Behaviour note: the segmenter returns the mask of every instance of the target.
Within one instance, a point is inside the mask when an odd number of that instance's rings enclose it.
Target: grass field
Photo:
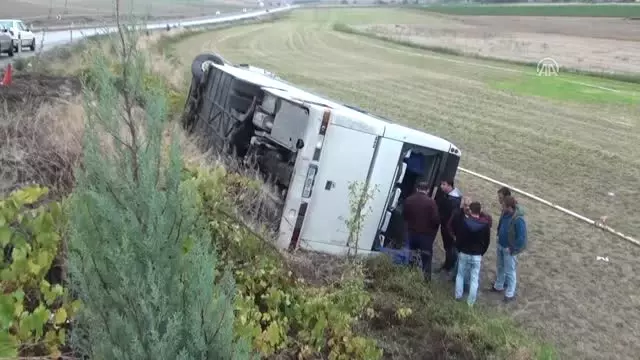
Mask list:
[[[456,15],[473,15],[528,16],[566,16],[589,17],[640,17],[640,5],[636,4],[539,4],[535,5],[527,4],[510,4],[506,5],[435,5],[422,8],[427,11]]]
[[[420,15],[399,10],[354,9],[350,10],[309,10],[296,12],[289,20],[267,25],[256,25],[197,35],[176,45],[176,53],[182,56],[183,66],[187,66],[196,54],[206,51],[217,51],[233,62],[247,62],[274,71],[283,77],[306,88],[451,140],[463,150],[463,166],[512,184],[591,217],[609,216],[609,224],[632,234],[640,233],[637,206],[640,196],[637,185],[640,174],[639,120],[637,116],[637,95],[640,89],[635,85],[575,75],[546,79],[536,77],[535,69],[489,61],[440,54],[332,30],[335,23],[365,24],[410,21]],[[528,212],[530,249],[521,261],[519,302],[511,305],[499,305],[499,298],[484,292],[480,295],[483,303],[504,308],[515,320],[559,345],[566,358],[603,359],[634,359],[640,349],[636,340],[640,332],[640,298],[637,294],[639,249],[541,205],[521,199]],[[462,190],[482,201],[490,212],[497,216],[496,187],[461,173],[458,180]],[[494,249],[493,244],[485,260],[482,286],[487,287],[494,273]],[[588,96],[590,92],[606,91],[606,96]],[[597,261],[595,256],[609,256],[609,262]],[[567,96],[567,90],[584,94]]]

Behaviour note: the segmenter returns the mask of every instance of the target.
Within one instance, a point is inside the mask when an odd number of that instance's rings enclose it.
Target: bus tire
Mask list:
[[[218,65],[224,65],[225,63],[223,58],[215,54],[205,53],[199,55],[193,60],[191,68],[193,77],[199,81],[203,81],[202,80],[204,76],[204,71],[202,68],[202,66],[205,62],[210,61]]]

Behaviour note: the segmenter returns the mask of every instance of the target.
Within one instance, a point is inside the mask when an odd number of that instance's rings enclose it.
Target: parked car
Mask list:
[[[25,25],[23,21],[19,20],[11,19],[0,19],[0,26],[6,28],[11,36],[13,41],[14,51],[18,51],[18,45],[21,44],[23,49],[29,48],[31,51],[35,51],[36,47],[36,42],[35,35],[30,28]]]
[[[10,56],[14,56],[14,49],[12,36],[9,33],[9,29],[5,28],[0,25],[0,54],[5,53],[6,53]]]

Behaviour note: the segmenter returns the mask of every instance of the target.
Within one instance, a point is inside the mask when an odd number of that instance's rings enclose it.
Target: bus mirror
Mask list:
[[[304,146],[305,145],[303,140],[302,139],[298,139],[296,143],[296,149],[298,149],[298,150],[303,148]]]

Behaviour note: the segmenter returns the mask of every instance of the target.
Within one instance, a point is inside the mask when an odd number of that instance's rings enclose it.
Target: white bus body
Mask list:
[[[372,210],[364,221],[358,244],[358,253],[369,253],[388,240],[402,241],[401,200],[410,194],[419,180],[429,182],[434,196],[442,179],[455,176],[461,155],[460,150],[447,140],[390,122],[357,109],[320,97],[283,81],[267,71],[246,65],[232,66],[217,55],[205,54],[197,56],[192,65],[193,81],[182,124],[192,132],[206,139],[205,146],[234,150],[236,155],[244,159],[255,159],[261,171],[276,183],[281,190],[278,235],[277,243],[280,248],[300,248],[334,254],[346,254],[349,235],[346,220],[351,216],[349,202],[349,184],[357,181],[371,189],[377,189],[367,204]]]

